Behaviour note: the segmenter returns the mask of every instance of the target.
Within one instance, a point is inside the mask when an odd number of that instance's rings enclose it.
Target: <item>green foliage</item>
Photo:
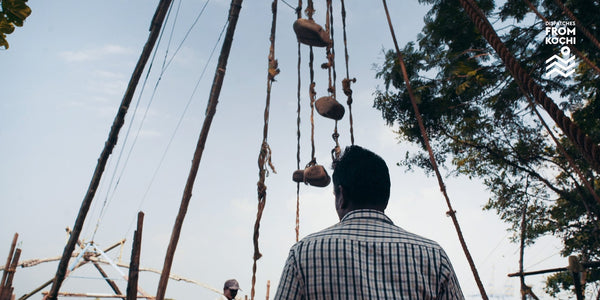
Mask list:
[[[525,242],[530,245],[539,237],[550,234],[562,238],[564,247],[561,252],[564,256],[577,255],[584,260],[600,260],[600,204],[596,201],[555,144],[534,112],[530,92],[522,90],[505,68],[501,59],[477,30],[456,0],[421,0],[432,7],[424,19],[425,24],[416,41],[407,44],[402,50],[411,84],[438,163],[449,170],[451,175],[482,179],[491,195],[483,208],[495,211],[514,233],[513,240],[519,240],[523,208],[526,207]],[[561,101],[560,106],[596,143],[600,140],[600,75],[581,61],[575,75],[571,80],[545,77],[545,61],[560,49],[544,43],[544,24],[522,0],[506,0],[499,7],[492,0],[480,0],[479,5],[488,17],[506,46],[546,93]],[[376,90],[374,104],[388,124],[394,126],[400,140],[417,144],[422,150],[414,153],[409,151],[398,164],[410,170],[421,168],[430,174],[432,168],[415,118],[410,99],[397,63],[395,51],[387,51],[376,76],[384,82],[384,88]],[[597,17],[600,13],[600,3],[596,1],[572,0],[566,3],[593,35],[600,36]],[[558,133],[560,142],[599,195],[600,179],[569,141]],[[562,11],[553,0],[530,0],[539,12],[549,20],[567,20]],[[600,65],[600,51],[582,34],[578,32],[576,47],[593,62]],[[547,283],[558,291],[568,289],[572,283],[557,275],[555,283]]]
[[[5,36],[14,32],[15,26],[22,27],[25,20],[31,13],[30,7],[26,5],[27,0],[0,0],[0,5],[1,9],[0,14],[0,47],[9,48],[9,44]]]

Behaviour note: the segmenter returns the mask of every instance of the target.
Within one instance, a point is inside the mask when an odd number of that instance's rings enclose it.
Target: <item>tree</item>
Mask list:
[[[15,26],[22,27],[25,19],[31,14],[31,10],[29,6],[25,5],[28,0],[0,0],[0,47],[9,48],[9,44],[5,36],[14,32]]]
[[[562,256],[576,255],[586,262],[600,259],[600,205],[546,130],[544,124],[549,118],[538,118],[536,111],[544,111],[533,103],[531,91],[519,85],[507,70],[500,58],[476,28],[457,0],[420,0],[432,7],[424,18],[425,24],[416,42],[409,43],[402,49],[410,81],[437,161],[453,175],[481,179],[492,194],[484,209],[495,210],[501,219],[509,224],[516,240],[520,239],[522,212],[526,210],[525,244],[531,244],[540,236],[554,234],[563,240]],[[574,75],[567,79],[546,75],[546,60],[560,51],[560,46],[545,43],[545,23],[535,12],[551,21],[571,20],[556,0],[532,1],[531,7],[528,0],[508,0],[497,6],[493,0],[479,0],[478,4],[508,48],[546,93],[561,101],[559,105],[584,132],[597,144],[600,139],[600,73],[593,69],[600,63],[600,49],[578,30],[574,48],[588,58],[589,62],[580,61]],[[384,86],[376,91],[374,104],[388,124],[394,125],[401,140],[420,145],[422,151],[408,152],[399,164],[409,169],[420,168],[431,173],[431,167],[394,51],[386,51],[384,62],[378,66],[377,77],[382,79]],[[597,1],[571,0],[565,4],[583,26],[595,36],[600,36],[598,20],[600,5]],[[548,125],[585,179],[596,194],[600,194],[598,174],[566,137]],[[572,287],[563,273],[548,278],[547,291],[552,294]],[[598,270],[592,270],[587,282],[598,282]]]

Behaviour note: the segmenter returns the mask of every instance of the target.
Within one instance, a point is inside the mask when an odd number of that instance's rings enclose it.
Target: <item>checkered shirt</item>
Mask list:
[[[398,227],[382,212],[367,209],[351,211],[337,224],[322,231],[309,235],[291,247],[274,300],[285,299],[464,299],[463,295],[452,266],[444,250],[435,242],[408,232]]]

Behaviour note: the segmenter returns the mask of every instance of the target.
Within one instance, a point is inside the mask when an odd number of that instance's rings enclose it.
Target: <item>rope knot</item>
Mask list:
[[[351,97],[351,96],[353,92],[351,88],[351,83],[355,83],[356,82],[356,78],[348,79],[350,78],[344,78],[342,81],[342,85],[344,93],[346,96]]]
[[[273,58],[269,58],[268,78],[271,81],[275,81],[275,76],[279,74],[280,73],[280,69],[278,67],[278,62],[277,60]]]

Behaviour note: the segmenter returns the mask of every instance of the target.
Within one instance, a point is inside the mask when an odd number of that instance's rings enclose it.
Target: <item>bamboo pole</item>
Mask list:
[[[270,280],[267,280],[267,284],[266,295],[266,300],[269,300],[270,288]]]
[[[392,24],[386,0],[382,0],[388,23],[397,55],[397,61],[401,68],[401,72],[408,92],[422,138],[429,155],[431,165],[434,171],[441,191],[445,199],[448,208],[447,215],[451,217],[453,223],[459,239],[462,248],[468,262],[477,285],[483,300],[489,299],[479,275],[471,254],[468,248],[456,216],[456,212],[452,207],[446,188],[445,184],[441,175],[431,146],[429,140],[426,129],[423,122],[410,82],[405,65],[403,56],[399,48]]]
[[[13,255],[12,262],[8,271],[7,273],[5,270],[5,274],[8,273],[6,277],[6,280],[3,287],[2,293],[0,294],[0,298],[3,300],[8,300],[12,299],[13,293],[12,281],[15,273],[17,264],[21,254],[21,250],[20,248],[16,248]]]
[[[124,295],[113,295],[109,294],[89,293],[71,293],[59,292],[58,296],[59,295],[62,297],[78,297],[99,298],[120,298],[127,297]],[[138,296],[138,298],[147,299],[154,299],[153,297],[149,296]],[[43,294],[47,297],[48,292],[43,292]]]
[[[51,279],[49,280],[32,291],[31,292],[20,297],[18,300],[25,300],[37,293],[43,289],[47,286],[51,284],[54,280],[55,279]]]
[[[54,278],[52,278],[31,292],[20,297],[18,300],[25,300],[36,294],[54,281]],[[122,244],[125,240],[126,239],[122,239],[121,241],[114,244],[110,246],[105,249],[104,250],[105,253],[110,251]],[[93,257],[83,261],[81,263],[75,266],[73,270],[74,270],[86,264],[91,261],[94,257]],[[71,232],[70,228],[67,227],[66,230],[70,235]],[[96,253],[95,257],[96,257],[100,255]],[[43,293],[48,295],[48,292]]]
[[[11,269],[9,267],[11,263],[12,259],[15,249],[18,238],[18,233],[15,233],[11,244],[10,249],[5,266],[5,268]],[[8,273],[6,269],[5,269],[2,276],[0,283],[0,296],[5,287],[5,283]]]
[[[109,285],[116,295],[120,295],[122,294],[120,290],[114,281],[115,280],[110,279],[107,274],[103,269],[98,262],[93,262],[94,267],[98,270],[107,283]],[[121,298],[124,299],[126,298]]]
[[[506,276],[511,277],[515,277],[523,275],[523,276],[536,275],[548,273],[559,272],[567,271],[570,269],[567,267],[559,267],[561,268],[556,268],[546,269],[535,271],[510,273]],[[585,262],[579,264],[584,268],[596,268],[600,267],[600,261],[595,261],[591,262]]]
[[[568,259],[568,263],[569,263],[568,267],[567,267],[570,272],[572,276],[576,298],[578,300],[582,300],[584,299],[583,292],[583,288],[581,282],[581,274],[584,270],[583,266],[581,265],[576,256],[569,256]]]
[[[141,243],[143,223],[144,213],[139,211],[137,222],[137,228],[134,235],[131,258],[130,260],[128,282],[126,293],[127,293],[127,300],[133,300],[137,299],[138,282],[139,274],[140,257],[141,249]]]
[[[129,82],[128,87],[122,101],[110,131],[109,135],[99,159],[91,181],[86,194],[83,200],[71,235],[67,244],[64,249],[63,254],[58,266],[52,288],[49,294],[44,297],[47,299],[56,300],[59,291],[66,274],[69,260],[77,242],[80,234],[88,211],[90,207],[109,157],[117,142],[120,130],[124,123],[125,117],[134,94],[140,78],[157,40],[169,6],[172,0],[161,0],[158,5],[150,27],[150,33],[147,41]]]
[[[157,291],[156,299],[160,300],[164,300],[165,294],[173,259],[183,223],[189,204],[191,197],[194,183],[198,170],[205,144],[216,109],[225,73],[226,67],[239,14],[241,8],[242,0],[232,0],[230,8],[228,25],[225,38],[223,43],[210,94],[206,115],[198,141],[192,162],[192,166],[187,180],[178,214],[176,218],[169,245],[167,251]]]

